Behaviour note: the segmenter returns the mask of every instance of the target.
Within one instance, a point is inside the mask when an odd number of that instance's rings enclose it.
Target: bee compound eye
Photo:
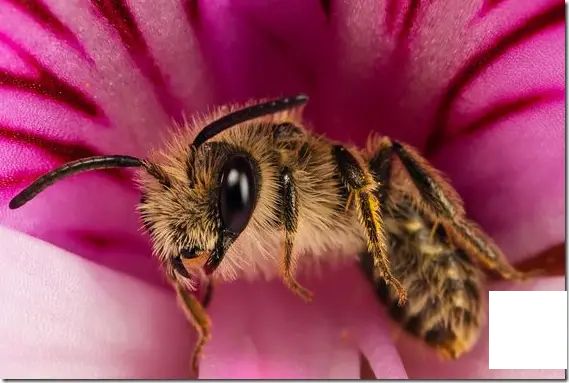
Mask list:
[[[257,194],[253,165],[249,159],[241,155],[228,158],[223,168],[221,178],[219,200],[219,206],[222,222],[224,229],[234,234],[239,234],[246,226],[253,212],[255,206]]]

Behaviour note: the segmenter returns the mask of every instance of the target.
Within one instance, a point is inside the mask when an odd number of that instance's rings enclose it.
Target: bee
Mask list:
[[[445,357],[456,358],[471,349],[477,338],[483,320],[482,297],[484,269],[493,271],[507,279],[522,279],[527,276],[513,268],[493,240],[467,217],[460,197],[439,171],[435,169],[412,147],[387,137],[372,135],[364,149],[338,143],[310,131],[303,121],[302,110],[308,98],[302,95],[244,105],[224,107],[204,117],[198,117],[173,133],[167,144],[144,159],[123,155],[91,157],[68,163],[39,178],[13,198],[8,207],[19,208],[58,180],[83,171],[127,167],[139,167],[136,179],[142,194],[138,208],[144,227],[150,235],[154,252],[164,272],[176,291],[182,308],[199,335],[190,364],[196,372],[203,348],[211,335],[211,323],[206,311],[207,298],[202,300],[194,292],[197,285],[211,287],[214,282],[239,278],[280,277],[291,291],[306,301],[312,300],[312,293],[298,282],[295,276],[299,266],[315,261],[327,261],[331,254],[358,261],[388,307],[391,314],[407,331],[423,340]]]

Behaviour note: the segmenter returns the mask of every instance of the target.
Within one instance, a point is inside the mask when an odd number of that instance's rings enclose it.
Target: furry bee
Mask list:
[[[213,280],[280,276],[290,290],[308,302],[313,295],[295,279],[296,267],[310,261],[325,260],[331,251],[341,257],[357,259],[389,308],[390,313],[407,330],[433,347],[443,356],[457,358],[472,347],[477,338],[483,317],[482,303],[483,269],[493,270],[506,279],[523,279],[526,275],[514,269],[493,241],[475,224],[466,217],[460,197],[443,176],[411,147],[387,137],[372,136],[364,149],[348,146],[311,133],[302,120],[302,109],[308,97],[299,95],[237,107],[223,107],[206,117],[195,119],[173,134],[168,144],[145,159],[119,155],[86,158],[71,162],[39,178],[10,201],[9,208],[19,208],[59,179],[84,171],[120,167],[138,167],[137,180],[143,196],[138,208],[145,228],[151,236],[154,252],[177,293],[182,307],[199,335],[191,365],[196,371],[203,347],[209,338],[211,324],[202,301],[192,291],[197,283],[210,285]]]

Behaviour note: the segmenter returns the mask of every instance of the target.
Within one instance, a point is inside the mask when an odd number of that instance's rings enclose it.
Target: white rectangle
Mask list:
[[[489,369],[567,369],[567,291],[489,291]]]

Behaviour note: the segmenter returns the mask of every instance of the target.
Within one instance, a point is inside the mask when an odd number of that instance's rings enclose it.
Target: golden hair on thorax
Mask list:
[[[210,337],[210,321],[205,309],[212,295],[212,281],[280,277],[291,291],[308,302],[313,294],[296,280],[295,273],[299,266],[342,259],[358,261],[392,315],[408,332],[423,340],[445,357],[456,358],[471,349],[478,336],[482,321],[483,269],[491,269],[507,279],[522,279],[527,276],[513,269],[495,243],[466,216],[460,197],[447,180],[410,146],[386,137],[371,136],[365,149],[342,144],[312,133],[302,119],[302,108],[309,98],[300,95],[275,100],[221,108],[205,117],[197,117],[177,129],[162,148],[153,152],[145,159],[119,155],[87,158],[68,163],[41,177],[11,200],[10,209],[19,208],[57,180],[84,171],[118,167],[139,167],[136,180],[142,194],[138,209],[145,229],[150,234],[155,255],[178,295],[181,306],[199,334],[191,365],[196,370],[204,346]],[[205,287],[206,293],[202,300],[192,292],[199,285]]]

